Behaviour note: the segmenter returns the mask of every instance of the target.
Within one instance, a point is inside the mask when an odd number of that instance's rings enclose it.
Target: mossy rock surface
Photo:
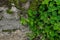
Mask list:
[[[25,3],[29,0],[20,0],[21,3]]]

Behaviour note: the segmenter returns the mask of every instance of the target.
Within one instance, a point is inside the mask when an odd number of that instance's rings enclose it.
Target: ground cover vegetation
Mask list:
[[[36,40],[36,38],[39,38],[37,40],[60,40],[60,0],[32,0],[30,3],[30,5],[29,10],[28,8],[26,15],[27,13],[28,18],[21,17],[21,23],[24,25],[28,25],[28,26],[32,32],[33,33],[28,35],[30,38],[30,40]],[[20,2],[16,0],[12,1],[12,0],[11,1],[11,3],[14,2],[15,6],[19,9],[21,9],[21,5],[19,4]],[[22,0],[21,3],[25,3],[26,1],[27,0],[23,1],[25,0]]]

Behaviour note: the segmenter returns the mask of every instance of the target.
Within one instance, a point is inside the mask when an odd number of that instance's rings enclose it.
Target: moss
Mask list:
[[[7,5],[9,9],[11,9],[13,0],[8,0],[7,4],[5,5]]]
[[[36,10],[38,6],[38,0],[33,0],[32,2],[31,0],[30,7],[29,9],[34,10]]]
[[[2,20],[2,17],[0,15],[0,20]]]
[[[7,29],[9,30],[2,30],[2,32],[13,32],[17,30],[18,29],[11,29],[13,30]]]
[[[20,1],[18,0],[13,0],[13,2],[15,5],[15,7],[21,10],[22,7]]]
[[[26,3],[28,1],[26,0],[20,0],[21,3]]]
[[[27,0],[9,0],[7,3],[7,4],[10,9],[12,5],[10,4],[13,3],[14,3],[15,7],[21,10],[24,10],[24,8],[22,8],[22,4],[27,2]]]
[[[13,10],[12,12],[9,8],[7,11],[8,14],[13,14]]]

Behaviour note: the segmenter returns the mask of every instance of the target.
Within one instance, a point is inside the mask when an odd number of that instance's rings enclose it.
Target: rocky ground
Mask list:
[[[6,12],[7,8],[5,7],[0,7],[0,40],[29,40],[26,34],[27,33],[29,33],[30,32],[28,27],[22,26],[20,23],[19,17],[17,12],[19,12],[17,11],[19,10],[14,7],[11,9],[15,12],[13,14],[9,14]],[[13,30],[14,30],[14,31],[13,32]]]
[[[9,33],[7,32],[0,32],[0,40],[29,40],[26,35],[26,33],[21,31],[22,30],[17,30],[14,32]]]

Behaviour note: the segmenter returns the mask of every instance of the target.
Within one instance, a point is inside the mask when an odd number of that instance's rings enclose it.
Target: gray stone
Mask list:
[[[30,32],[28,27],[26,27],[20,24],[20,22],[19,17],[20,19],[19,14],[20,10],[19,10],[15,7],[14,6],[10,9],[13,11],[13,14],[9,14],[5,11],[9,8],[4,7],[0,7],[0,19],[2,18],[2,20],[0,20],[0,35],[0,40],[27,40],[27,38],[26,33]],[[28,9],[30,4],[28,3],[30,2],[28,2],[21,7],[25,8],[27,10]],[[10,32],[12,33],[8,32],[2,32],[2,30],[13,30],[14,29],[20,29],[18,30]],[[0,2],[0,4],[1,4],[1,3]],[[18,11],[19,11],[19,12],[18,13]],[[24,12],[23,11],[23,13],[24,13]]]

